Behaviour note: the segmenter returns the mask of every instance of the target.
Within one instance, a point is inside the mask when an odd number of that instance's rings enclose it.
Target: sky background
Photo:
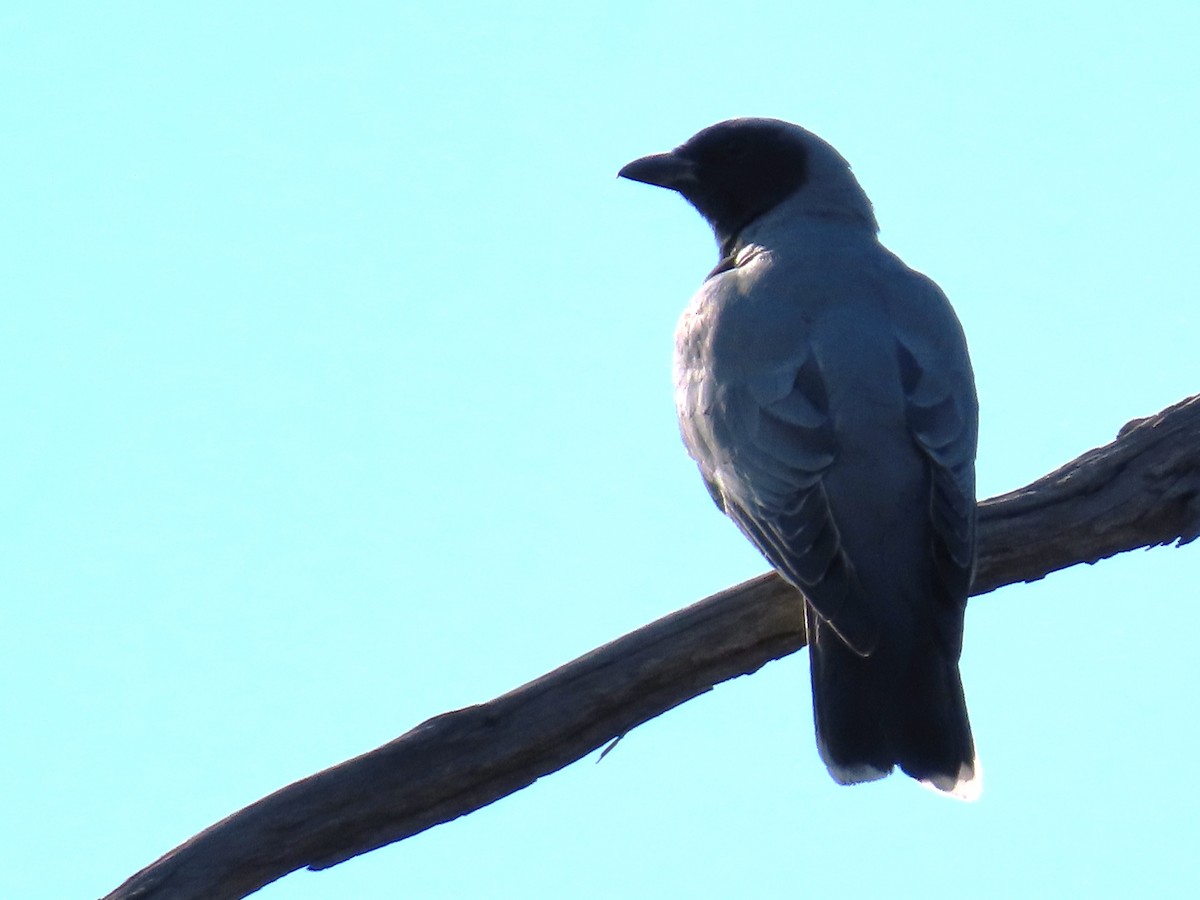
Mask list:
[[[0,403],[5,421],[0,531],[1,897],[94,899],[202,828],[285,784],[380,745],[434,714],[489,699],[634,628],[766,569],[754,550],[714,508],[678,438],[669,377],[674,320],[717,257],[709,230],[680,197],[614,178],[618,167],[732,115],[769,115],[805,124],[846,155],[875,204],[885,244],[946,289],[969,336],[981,400],[980,497],[1013,490],[1114,436],[1122,424],[1200,391],[1194,219],[1200,203],[1200,7],[1193,2],[1124,4],[612,3],[10,3],[0,8],[0,293]],[[979,804],[949,802],[900,777],[850,790],[833,784],[814,750],[805,652],[767,666],[636,729],[598,766],[594,756],[470,816],[321,873],[296,872],[261,891],[268,900],[500,897],[1193,897],[1197,889],[1197,714],[1200,549],[1132,553],[972,601],[962,668],[986,785]]]

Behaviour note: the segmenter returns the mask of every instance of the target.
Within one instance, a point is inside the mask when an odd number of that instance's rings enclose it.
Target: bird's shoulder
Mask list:
[[[831,346],[852,339],[862,355],[871,353],[870,340],[892,327],[892,317],[903,314],[905,305],[936,303],[937,287],[912,271],[880,245],[874,235],[862,229],[841,228],[796,235],[786,241],[771,233],[759,234],[761,241],[743,244],[729,266],[705,280],[683,311],[676,332],[677,365],[703,369],[718,381],[734,381],[783,366],[802,364],[812,344],[823,340]]]

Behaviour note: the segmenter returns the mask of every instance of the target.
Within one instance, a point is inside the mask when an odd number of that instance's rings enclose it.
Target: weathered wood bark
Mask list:
[[[175,900],[239,898],[300,867],[324,868],[478,809],[586,755],[642,723],[732,677],[753,672],[767,662],[798,650],[805,644],[803,617],[796,592],[771,572],[724,591],[648,625],[492,701],[435,717],[382,747],[290,785],[215,824],[129,879],[106,900]],[[1036,580],[1053,571],[1135,548],[1192,540],[1200,534],[1200,394],[1154,416],[1125,426],[1116,442],[1090,452],[1027,487],[980,503],[980,563],[973,591],[977,595],[1014,582]]]

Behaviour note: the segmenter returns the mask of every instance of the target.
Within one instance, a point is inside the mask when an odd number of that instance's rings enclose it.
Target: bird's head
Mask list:
[[[825,141],[800,126],[769,118],[742,118],[723,121],[702,130],[674,150],[639,158],[620,169],[619,177],[675,190],[684,196],[711,225],[723,254],[730,254],[744,228],[786,200],[796,197],[796,213],[861,222],[873,229],[877,228],[869,199],[858,184],[845,160]]]

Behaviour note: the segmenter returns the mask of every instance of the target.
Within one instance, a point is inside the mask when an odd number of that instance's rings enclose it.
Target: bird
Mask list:
[[[735,118],[706,127],[670,152],[641,157],[620,168],[619,177],[679,192],[713,228],[719,259],[679,318],[675,337],[674,388],[682,439],[714,501],[784,579],[803,595],[817,750],[835,782],[851,785],[883,778],[897,768],[928,787],[966,801],[978,797],[982,780],[959,670],[966,603],[976,563],[975,461],[978,436],[978,400],[963,328],[944,293],[931,279],[909,267],[880,243],[874,208],[846,161],[829,143],[798,125],[770,118]]]

